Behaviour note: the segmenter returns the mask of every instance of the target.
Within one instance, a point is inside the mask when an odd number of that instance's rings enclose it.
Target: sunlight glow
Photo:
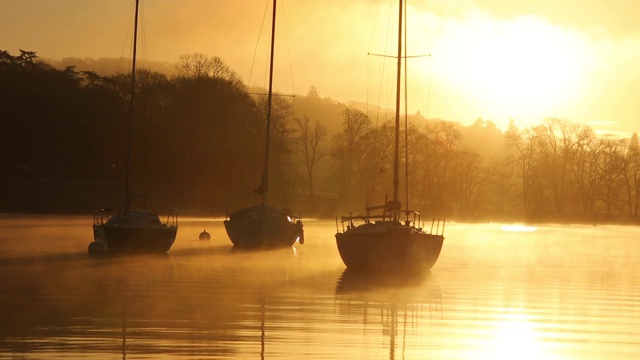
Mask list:
[[[520,313],[510,312],[500,317],[495,326],[491,334],[492,338],[488,345],[489,346],[488,353],[486,358],[495,360],[510,359],[549,359],[550,354],[546,353],[544,347],[544,342],[539,338],[540,336],[530,321],[528,316]]]
[[[502,230],[506,232],[533,232],[537,230],[537,227],[533,226],[519,225],[504,225],[506,226],[502,226]]]
[[[563,118],[584,123],[594,121],[617,121],[620,125],[612,130],[636,131],[640,103],[636,99],[640,81],[640,33],[634,20],[640,2],[628,0],[609,2],[594,0],[585,2],[567,1],[446,0],[424,1],[406,1],[408,30],[407,51],[409,55],[432,55],[409,59],[408,110],[412,115],[419,111],[425,116],[471,124],[480,117],[492,121],[504,131],[512,118],[520,128],[540,124],[545,117]],[[322,97],[345,103],[352,101],[388,108],[394,104],[380,88],[383,84],[380,73],[368,68],[382,59],[375,59],[367,53],[393,55],[396,42],[397,2],[364,0],[319,2],[294,0],[280,2],[279,7],[273,89],[284,94],[305,94],[311,85],[317,88]],[[145,23],[140,50],[153,63],[159,60],[158,71],[172,72],[181,55],[197,52],[222,58],[248,86],[266,86],[269,54],[269,29],[268,2],[187,0],[182,2],[152,1],[143,6]],[[42,59],[65,60],[61,65],[77,65],[79,70],[96,70],[103,76],[114,70],[83,60],[128,56],[132,14],[131,4],[114,5],[104,1],[65,1],[59,6],[57,2],[39,0],[38,12],[32,11],[29,1],[0,1],[2,11],[13,16],[0,23],[0,33],[13,34],[2,39],[4,48],[14,55],[21,49],[34,50]]]
[[[479,16],[453,27],[449,36],[462,47],[451,50],[450,56],[459,59],[457,66],[443,69],[452,72],[446,74],[477,99],[477,105],[494,113],[498,110],[506,118],[518,118],[524,115],[537,121],[546,116],[565,113],[564,109],[580,96],[589,57],[582,39],[567,30],[552,26],[543,20],[532,16],[526,16],[507,21],[498,22]]]

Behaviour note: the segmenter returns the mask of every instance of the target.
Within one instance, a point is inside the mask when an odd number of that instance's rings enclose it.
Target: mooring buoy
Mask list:
[[[206,231],[206,227],[199,235],[199,240],[210,240],[210,234]]]

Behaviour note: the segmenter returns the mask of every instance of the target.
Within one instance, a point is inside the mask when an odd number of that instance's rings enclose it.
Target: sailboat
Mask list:
[[[124,206],[121,210],[109,209],[101,209],[94,212],[93,226],[94,240],[88,247],[89,254],[165,253],[172,247],[176,237],[178,228],[177,210],[170,211],[165,222],[161,221],[157,213],[146,211],[144,197],[130,192],[131,144],[131,131],[134,118],[134,103],[136,80],[136,60],[138,13],[139,0],[135,0],[135,17],[132,64],[128,133],[128,146],[127,150],[124,201]],[[140,201],[138,208],[132,208],[132,201],[137,197]]]
[[[262,203],[251,207],[240,209],[228,215],[224,222],[226,231],[233,245],[240,248],[270,248],[291,247],[298,241],[303,245],[304,239],[303,225],[301,219],[288,209],[282,209],[269,205],[267,200],[268,188],[268,174],[272,99],[273,95],[272,91],[276,14],[276,0],[274,0],[271,33],[269,86],[268,90],[266,132],[264,164],[260,186],[254,191],[262,197]]]
[[[336,241],[341,258],[348,269],[372,271],[400,272],[430,270],[436,262],[440,254],[444,239],[444,221],[433,219],[429,231],[424,228],[417,210],[403,209],[398,197],[399,179],[400,98],[402,55],[402,39],[403,1],[400,0],[398,40],[396,101],[395,117],[393,198],[382,205],[366,207],[366,214],[355,216],[342,216],[340,224],[343,226],[337,226]]]

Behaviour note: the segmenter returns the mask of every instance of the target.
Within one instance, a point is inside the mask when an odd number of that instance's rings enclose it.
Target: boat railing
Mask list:
[[[347,229],[353,228],[361,224],[371,223],[371,219],[379,218],[381,219],[385,217],[383,215],[373,216],[368,213],[365,215],[359,214],[361,215],[354,215],[351,213],[347,216],[341,216],[341,219],[338,223],[338,219],[336,216],[336,226],[337,232],[345,232],[345,223]]]
[[[93,216],[93,224],[96,225],[104,225],[108,220],[119,212],[119,210],[115,209],[108,208],[104,208],[99,210],[95,210]]]
[[[435,235],[443,236],[445,227],[446,221],[445,219],[440,219],[432,218],[431,228],[430,229],[429,233]]]
[[[406,226],[410,226],[422,228],[423,226],[420,215],[418,211],[406,209],[407,210],[402,210],[398,212],[398,218],[400,222],[405,224]]]
[[[446,221],[443,219],[432,218],[430,228],[427,228],[422,221],[420,213],[414,210],[400,210],[398,213],[398,219],[400,224],[414,227],[434,235],[443,236]],[[375,207],[378,209],[382,209],[384,213],[373,215],[368,212],[374,207],[367,207],[367,215],[354,215],[350,213],[348,216],[342,216],[339,222],[337,217],[336,220],[336,229],[338,233],[355,227],[361,224],[366,224],[375,221],[393,221],[393,213],[384,211],[384,207]]]
[[[431,221],[431,225],[428,230],[421,219],[420,213],[414,210],[402,210],[398,213],[405,216],[400,218],[401,222],[408,226],[412,226],[420,229],[433,235],[443,236],[446,220],[442,219],[432,218]]]
[[[167,220],[165,223],[166,226],[171,227],[178,227],[178,210],[176,209],[172,209],[168,212],[167,216]]]

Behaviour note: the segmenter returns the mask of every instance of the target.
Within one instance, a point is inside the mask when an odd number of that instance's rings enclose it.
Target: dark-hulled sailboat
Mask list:
[[[274,52],[276,17],[276,0],[274,0],[272,21],[269,84],[267,105],[266,142],[264,166],[260,186],[254,191],[262,197],[262,203],[248,208],[243,208],[231,213],[224,222],[226,231],[233,245],[240,248],[273,248],[292,247],[298,240],[302,245],[304,241],[303,225],[301,219],[293,214],[290,210],[282,209],[268,205],[267,199],[268,185],[269,144],[271,123],[272,89]]]
[[[341,257],[348,269],[372,271],[401,272],[412,272],[431,269],[436,262],[441,251],[444,239],[444,222],[432,220],[431,227],[428,233],[422,226],[419,213],[413,210],[403,209],[398,197],[399,179],[400,96],[402,53],[403,0],[400,0],[397,63],[397,76],[395,122],[393,200],[387,201],[383,205],[367,207],[365,215],[351,216],[343,216],[336,235],[337,246]]]
[[[172,246],[176,238],[178,227],[177,211],[171,211],[167,217],[166,222],[162,222],[157,214],[146,210],[144,198],[130,192],[131,136],[132,125],[134,118],[134,104],[136,80],[136,56],[137,42],[138,10],[139,0],[135,0],[135,17],[132,64],[131,85],[128,132],[128,145],[126,159],[126,167],[124,199],[124,206],[121,210],[107,209],[97,210],[94,214],[93,228],[94,240],[88,247],[89,254],[99,254],[158,253],[166,253]],[[141,197],[139,208],[132,208],[132,200],[136,197]]]

